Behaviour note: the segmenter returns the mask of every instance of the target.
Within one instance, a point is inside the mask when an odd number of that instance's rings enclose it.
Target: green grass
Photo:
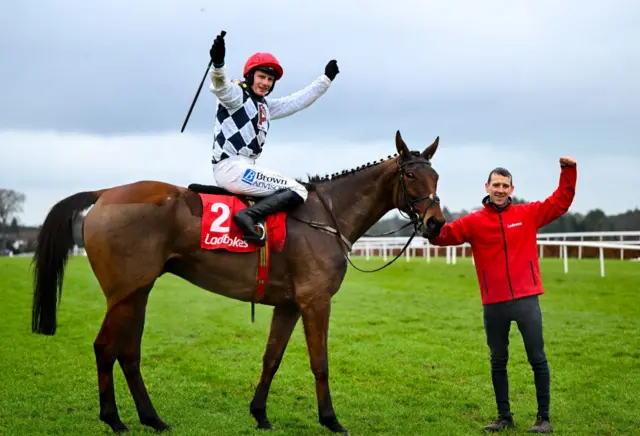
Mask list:
[[[380,273],[364,274],[351,269],[342,288],[334,299],[329,337],[330,380],[336,414],[352,435],[478,435],[495,414],[481,306],[474,271],[468,258],[447,266],[442,260],[400,260]],[[552,378],[552,418],[555,434],[639,434],[640,418],[640,263],[607,261],[607,276],[601,279],[597,260],[571,260],[566,276],[558,259],[543,259],[541,268],[547,292],[541,299],[545,325],[545,337]],[[160,278],[150,297],[142,355],[142,372],[154,405],[163,419],[173,426],[172,435],[260,435],[248,410],[260,369],[271,312],[269,307],[256,306],[256,323],[250,324],[250,306],[203,291],[173,276]],[[31,283],[28,258],[0,258],[0,435],[69,435],[110,434],[108,427],[97,419],[99,411],[95,362],[92,345],[104,313],[104,299],[85,257],[71,258],[66,274],[57,334],[51,338],[30,333]],[[314,384],[301,328],[298,324],[272,387],[267,410],[277,435],[329,435],[329,431],[318,425]],[[535,419],[536,406],[533,378],[516,325],[512,326],[509,369],[512,406],[517,426],[510,434],[523,434]],[[116,395],[121,417],[135,435],[153,433],[140,424],[120,367],[116,366]],[[383,262],[354,258],[359,267],[372,268]]]

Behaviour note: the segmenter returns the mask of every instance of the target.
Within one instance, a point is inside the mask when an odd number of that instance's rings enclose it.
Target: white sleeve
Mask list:
[[[325,93],[329,88],[332,82],[327,76],[323,74],[308,86],[296,92],[284,97],[273,99],[267,98],[265,99],[269,108],[270,118],[275,119],[287,117],[309,106]]]
[[[212,65],[209,71],[211,81],[208,89],[216,96],[220,104],[228,110],[233,110],[242,106],[243,102],[243,92],[239,85],[236,84],[227,78],[225,66],[217,68]]]

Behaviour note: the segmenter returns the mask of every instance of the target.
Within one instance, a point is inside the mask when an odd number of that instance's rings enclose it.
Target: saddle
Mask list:
[[[243,239],[242,232],[232,219],[236,213],[258,201],[258,197],[240,194],[236,194],[218,186],[193,183],[188,185],[189,190],[196,193],[201,203],[202,212],[201,229],[201,248],[208,250],[222,250],[236,252],[252,252],[259,251],[259,246]],[[268,215],[263,225],[270,251],[282,251],[286,238],[286,219],[287,215],[284,211]]]
[[[220,195],[233,197],[237,197],[244,204],[248,206],[253,202],[257,202],[258,198],[253,196],[233,193],[225,189],[215,185],[209,185],[203,184],[193,183],[188,185],[188,189],[196,193],[201,194]]]

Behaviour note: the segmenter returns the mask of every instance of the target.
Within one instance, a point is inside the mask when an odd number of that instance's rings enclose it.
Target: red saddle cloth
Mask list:
[[[199,193],[203,207],[201,226],[201,248],[208,250],[223,250],[233,252],[257,252],[261,247],[249,241],[245,241],[241,230],[232,219],[233,215],[247,206],[236,196],[204,193]],[[267,235],[267,244],[269,251],[282,251],[286,238],[286,220],[287,216],[285,212],[278,212],[267,217],[265,224]]]

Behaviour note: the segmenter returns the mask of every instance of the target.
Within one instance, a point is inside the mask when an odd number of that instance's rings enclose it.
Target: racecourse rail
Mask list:
[[[564,261],[564,272],[568,274],[568,257],[574,257],[578,259],[598,257],[600,265],[600,277],[605,277],[605,258],[617,258],[621,260],[640,261],[640,231],[604,231],[597,232],[538,233],[537,238],[540,258],[555,256]],[[432,257],[438,257],[443,251],[447,264],[456,264],[458,255],[463,258],[470,256],[473,262],[470,245],[466,243],[456,246],[438,247],[431,244],[424,238],[415,236],[405,253],[407,263],[414,258],[422,257],[429,263]],[[390,257],[396,256],[408,241],[408,237],[361,237],[353,246],[351,256],[363,256],[367,260],[375,256],[381,256],[385,262]]]

